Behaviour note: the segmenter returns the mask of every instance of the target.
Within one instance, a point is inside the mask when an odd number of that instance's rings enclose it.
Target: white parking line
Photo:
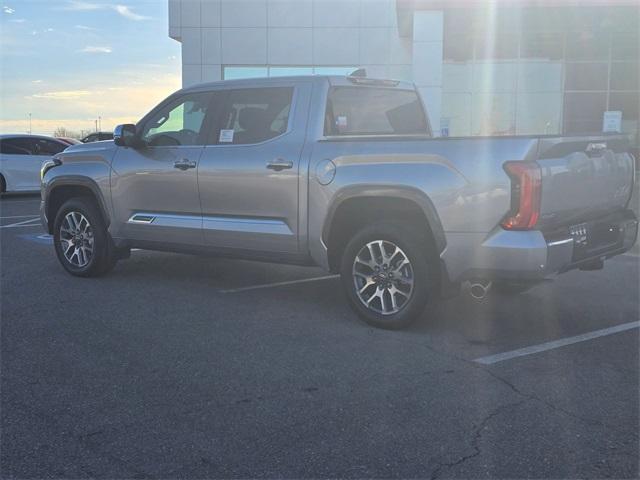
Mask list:
[[[338,275],[327,275],[329,276],[324,276],[304,279],[289,281],[278,282],[274,283],[251,286],[234,289],[221,290],[219,293],[236,293],[253,290],[270,288],[289,285],[301,283],[306,283],[323,280],[337,278],[340,276]]]
[[[36,217],[39,215],[30,214],[32,215],[23,215],[5,216],[0,216],[0,219],[20,218]]]
[[[474,362],[487,365],[494,364],[499,362],[546,351],[581,342],[613,334],[640,327],[640,321],[635,321],[575,336],[561,339],[498,354],[482,357],[474,360]]]
[[[14,223],[7,225],[0,226],[0,228],[9,228],[30,227],[41,226],[39,221],[40,219],[39,217],[35,217],[30,219]],[[34,223],[32,222],[37,222],[38,223]]]

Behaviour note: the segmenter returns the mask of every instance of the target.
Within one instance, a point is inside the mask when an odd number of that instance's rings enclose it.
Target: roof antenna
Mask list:
[[[349,76],[354,77],[365,78],[367,77],[365,68],[358,68],[349,75]]]

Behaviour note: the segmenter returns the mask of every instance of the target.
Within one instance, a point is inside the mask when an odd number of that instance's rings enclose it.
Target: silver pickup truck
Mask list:
[[[637,237],[637,219],[627,207],[633,190],[634,162],[624,135],[433,138],[421,99],[413,84],[355,76],[341,77],[314,76],[229,81],[204,84],[180,90],[161,103],[136,124],[116,127],[113,140],[72,146],[42,166],[41,210],[44,226],[54,237],[55,252],[64,268],[73,275],[94,276],[107,272],[133,248],[221,255],[277,262],[316,265],[340,274],[349,303],[368,324],[385,328],[401,328],[420,315],[428,301],[458,293],[461,285],[472,285],[471,292],[480,298],[491,283],[504,291],[520,291],[552,274],[574,269],[590,270],[602,268],[605,259],[630,249]]]

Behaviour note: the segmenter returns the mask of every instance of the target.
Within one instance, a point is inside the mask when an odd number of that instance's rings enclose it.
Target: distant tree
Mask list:
[[[59,127],[54,130],[53,135],[55,137],[64,137],[80,139],[81,138],[81,134],[71,131],[64,127]]]

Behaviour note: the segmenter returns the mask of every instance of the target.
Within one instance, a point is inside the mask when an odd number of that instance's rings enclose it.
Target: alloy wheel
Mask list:
[[[75,267],[82,268],[89,264],[93,256],[94,248],[94,234],[90,222],[81,212],[73,211],[66,214],[64,219],[60,227],[60,247],[65,258],[70,263]]]
[[[385,240],[376,240],[368,243],[359,251],[355,258],[352,269],[353,279],[358,299],[369,309],[383,315],[389,315],[396,314],[407,305],[413,292],[414,280],[414,274],[410,261],[402,249],[392,242]]]

